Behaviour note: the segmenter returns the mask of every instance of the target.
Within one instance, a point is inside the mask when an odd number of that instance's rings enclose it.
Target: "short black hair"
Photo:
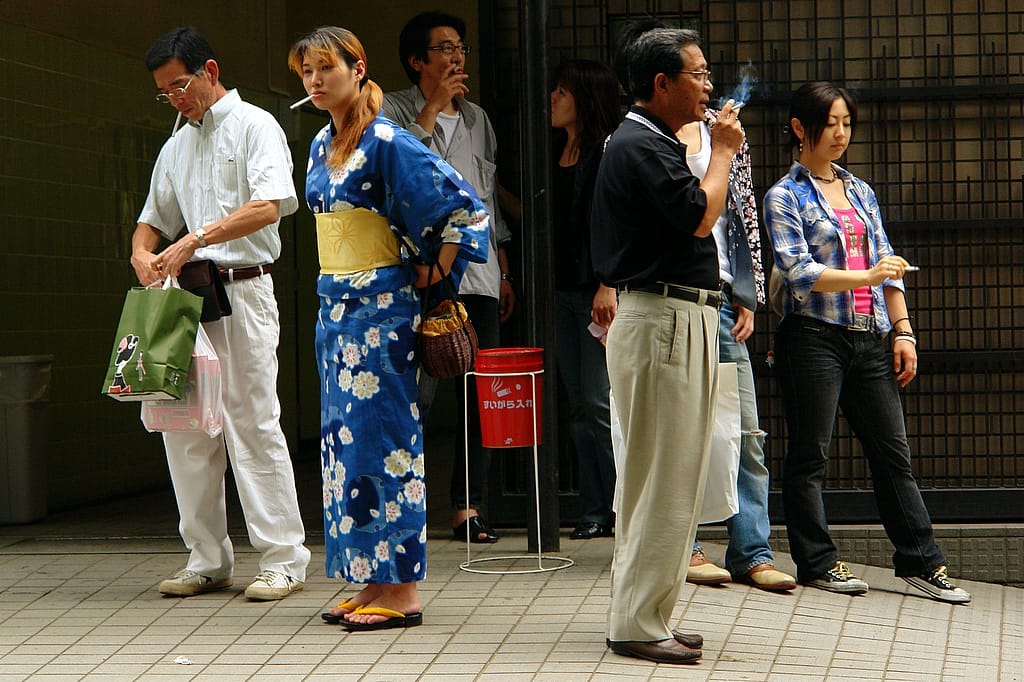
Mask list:
[[[698,32],[688,29],[656,28],[643,33],[626,48],[630,88],[630,95],[637,101],[648,101],[652,98],[654,90],[654,80],[658,73],[672,74],[676,78],[679,71],[687,68],[681,53],[682,49],[688,46],[701,44]]]
[[[152,72],[176,58],[183,63],[187,71],[194,74],[200,71],[208,60],[215,59],[213,48],[200,31],[193,26],[183,26],[172,29],[157,39],[146,54],[145,61],[148,70]]]
[[[790,103],[789,120],[796,119],[801,122],[809,148],[816,146],[827,124],[832,104],[839,99],[844,100],[850,113],[850,123],[851,135],[857,120],[857,104],[851,95],[844,89],[826,81],[812,81],[803,85],[794,92]],[[801,142],[790,126],[788,144],[790,150],[799,146]]]
[[[402,29],[399,39],[399,55],[401,64],[412,84],[418,84],[420,79],[420,73],[410,66],[409,61],[414,56],[425,62],[429,60],[427,48],[429,44],[431,31],[438,27],[452,27],[463,41],[466,33],[466,22],[459,18],[439,11],[428,11],[417,15],[408,21]]]

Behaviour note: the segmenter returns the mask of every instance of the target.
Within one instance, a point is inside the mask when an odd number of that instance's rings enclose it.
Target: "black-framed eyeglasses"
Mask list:
[[[679,73],[693,75],[700,77],[703,83],[707,83],[712,81],[712,72],[706,69],[704,70],[695,71],[693,70],[683,70],[676,72]]]
[[[461,52],[464,55],[468,55],[471,51],[471,46],[464,44],[458,44],[447,42],[440,45],[427,47],[427,51],[437,51],[442,53],[447,56],[450,56],[457,51]]]
[[[191,83],[199,74],[198,72],[193,74],[186,84],[182,87],[172,89],[165,93],[160,93],[156,94],[155,98],[158,103],[171,104],[171,99],[179,99],[185,96],[188,89]]]

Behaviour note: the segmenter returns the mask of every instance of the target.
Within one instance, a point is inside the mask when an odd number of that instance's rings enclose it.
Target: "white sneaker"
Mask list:
[[[188,569],[181,569],[172,577],[164,580],[157,586],[160,593],[172,596],[191,596],[203,593],[221,590],[230,587],[233,579],[229,578],[217,580]]]
[[[245,597],[251,600],[270,601],[282,599],[292,593],[303,589],[304,583],[282,573],[271,571],[261,571],[245,590]]]

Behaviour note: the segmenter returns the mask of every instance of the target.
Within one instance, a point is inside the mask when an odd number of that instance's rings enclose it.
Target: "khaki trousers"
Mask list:
[[[718,311],[713,307],[642,292],[623,292],[608,338],[607,355],[610,385],[625,440],[625,452],[617,483],[621,487],[616,520],[616,538],[612,566],[608,637],[613,641],[658,641],[671,637],[670,617],[685,581],[706,480],[707,459],[714,422],[717,393],[718,342]]]

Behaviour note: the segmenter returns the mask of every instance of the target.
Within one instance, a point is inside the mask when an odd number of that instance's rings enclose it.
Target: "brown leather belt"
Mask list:
[[[718,292],[679,285],[664,283],[636,286],[632,285],[621,285],[620,291],[631,292],[644,292],[710,306],[717,309],[721,307],[721,298]]]
[[[270,264],[236,268],[218,268],[220,276],[224,282],[230,282],[258,277],[271,272]]]

